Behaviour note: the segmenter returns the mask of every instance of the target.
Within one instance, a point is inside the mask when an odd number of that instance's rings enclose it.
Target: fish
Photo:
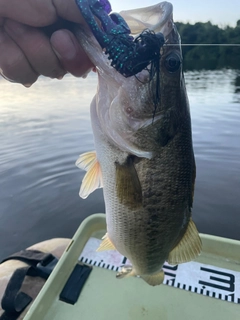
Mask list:
[[[85,29],[78,29],[76,36],[96,68],[98,76],[98,88],[90,107],[91,120],[95,146],[95,151],[87,152],[81,155],[76,162],[77,166],[86,171],[79,194],[84,199],[97,188],[103,188],[106,212],[107,232],[98,250],[116,250],[129,259],[132,265],[125,265],[117,275],[119,279],[134,276],[140,277],[151,286],[160,285],[164,280],[163,265],[165,261],[173,265],[190,261],[198,257],[202,246],[200,237],[192,218],[192,211],[196,170],[192,141],[191,121],[189,103],[186,90],[182,66],[181,40],[173,20],[173,6],[168,2],[163,2],[157,5],[146,8],[119,12],[131,28],[131,34],[135,37],[146,28],[155,32],[161,32],[165,39],[165,44],[161,49],[159,68],[151,78],[148,70],[143,70],[135,76],[124,77],[112,67],[106,55],[90,31]],[[159,100],[156,104],[156,86],[159,93]]]

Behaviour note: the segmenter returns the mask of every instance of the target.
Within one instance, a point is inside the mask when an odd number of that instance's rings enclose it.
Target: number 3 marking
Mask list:
[[[202,267],[200,269],[203,271],[207,272],[225,277],[226,278],[223,278],[212,276],[209,277],[210,279],[211,280],[222,283],[224,283],[227,285],[225,286],[209,282],[201,281],[200,279],[199,284],[216,288],[227,291],[234,292],[235,286],[235,278],[233,274],[217,271],[215,270]]]

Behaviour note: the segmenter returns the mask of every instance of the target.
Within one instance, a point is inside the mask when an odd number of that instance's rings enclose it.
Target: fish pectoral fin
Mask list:
[[[162,269],[159,273],[151,275],[141,275],[141,278],[150,285],[153,286],[159,285],[163,283],[164,279],[164,272]]]
[[[138,208],[142,206],[142,188],[138,176],[138,174],[134,165],[134,157],[129,156],[124,164],[115,163],[116,169],[116,186],[118,199],[120,203],[132,209]]]
[[[102,178],[102,173],[101,169],[100,164],[97,159],[96,153],[97,152],[93,151],[92,152],[88,152],[81,155],[80,156],[76,162],[76,166],[86,171],[87,171],[83,179],[79,193],[80,197],[84,199],[88,197],[90,193],[91,193],[98,188],[102,188],[103,187]]]
[[[107,232],[106,235],[102,238],[103,240],[100,245],[96,251],[98,252],[108,250],[116,250],[115,246],[113,244],[109,238]]]
[[[86,171],[88,171],[91,166],[97,161],[96,151],[90,151],[92,152],[87,152],[80,155],[75,164],[77,167]]]
[[[200,254],[202,246],[202,243],[195,225],[191,218],[190,219],[186,232],[181,240],[177,245],[169,254],[168,259],[167,258],[168,263],[173,265],[190,261],[194,259]]]

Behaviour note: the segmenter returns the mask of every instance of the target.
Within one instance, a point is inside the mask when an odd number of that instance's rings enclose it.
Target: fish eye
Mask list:
[[[165,59],[164,63],[167,70],[171,73],[173,73],[179,70],[181,64],[181,60],[180,56],[175,53],[170,53]]]

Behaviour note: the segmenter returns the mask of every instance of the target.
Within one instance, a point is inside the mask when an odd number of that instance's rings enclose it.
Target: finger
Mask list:
[[[4,28],[8,34],[18,46],[19,46],[31,65],[33,70],[38,74],[46,76],[52,78],[62,78],[66,72],[61,66],[59,60],[54,52],[52,48],[48,37],[42,32],[36,28],[30,27],[11,20],[7,19],[4,24]]]
[[[3,76],[11,81],[24,84],[25,86],[29,86],[37,80],[38,74],[33,70],[25,56],[21,50],[13,40],[4,32],[3,28],[0,28],[0,71]]]
[[[58,19],[60,17],[67,20],[78,23],[83,24],[85,23],[84,19],[81,14],[74,0],[20,0],[0,0],[0,17],[8,18],[31,26],[40,27],[48,25],[55,23]]]
[[[78,42],[74,35],[68,30],[61,30],[54,32],[50,40],[52,45],[60,60],[65,70],[77,77],[81,77],[91,70],[94,66],[83,49]]]

